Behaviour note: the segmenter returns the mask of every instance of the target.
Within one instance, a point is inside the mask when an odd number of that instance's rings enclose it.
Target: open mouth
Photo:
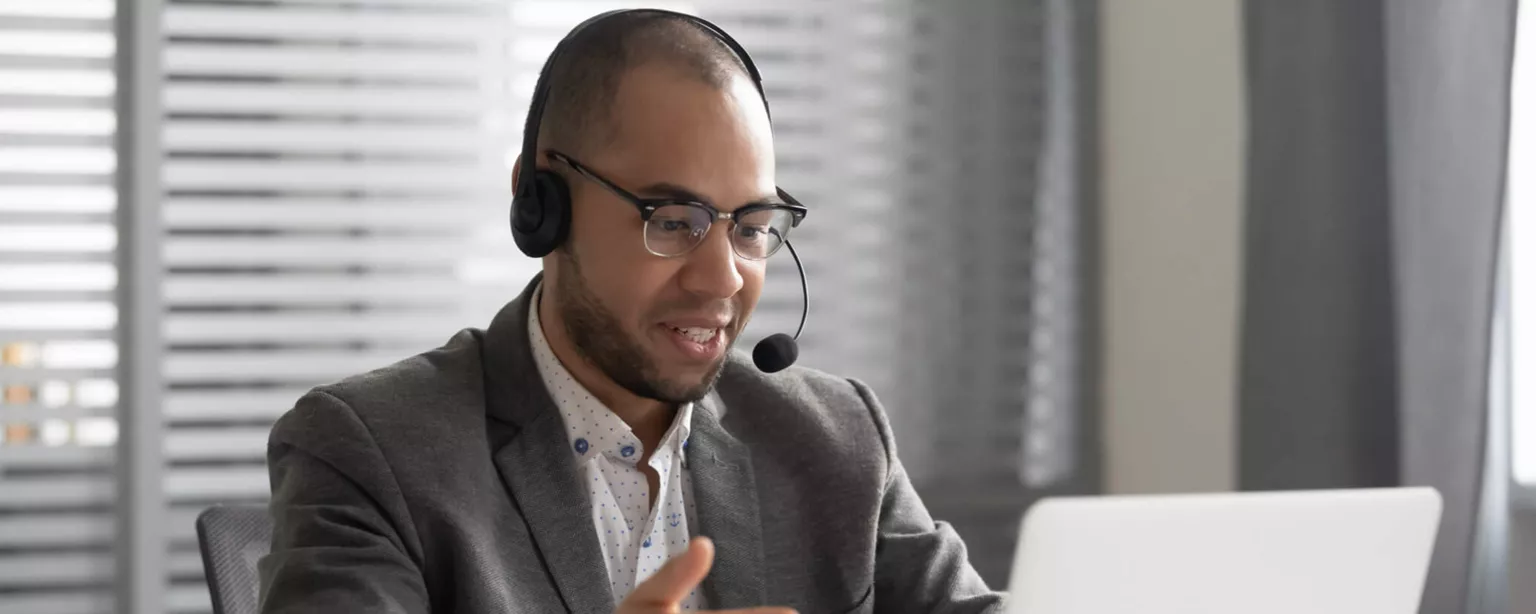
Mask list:
[[[663,323],[662,327],[672,341],[675,348],[689,361],[704,362],[716,360],[723,354],[727,335],[724,329],[719,327],[689,326],[677,326]]]
[[[708,342],[720,333],[720,329],[716,328],[692,327],[671,327],[674,331],[692,341],[699,344],[704,344]]]

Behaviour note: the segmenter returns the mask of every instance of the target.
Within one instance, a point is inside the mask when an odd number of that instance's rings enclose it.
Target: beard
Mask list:
[[[624,331],[619,319],[588,288],[576,257],[563,247],[557,251],[561,264],[556,286],[555,308],[560,312],[566,334],[582,358],[595,366],[617,384],[636,396],[674,404],[693,403],[707,395],[718,379],[735,341],[733,336],[724,354],[699,381],[675,381],[663,377],[655,361],[647,354],[639,341]]]

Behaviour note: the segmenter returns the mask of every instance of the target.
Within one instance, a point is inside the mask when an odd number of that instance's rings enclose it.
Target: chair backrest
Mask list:
[[[203,511],[196,520],[197,533],[214,614],[257,614],[259,605],[259,580],[257,561],[271,550],[272,524],[266,507],[261,505],[219,505]]]

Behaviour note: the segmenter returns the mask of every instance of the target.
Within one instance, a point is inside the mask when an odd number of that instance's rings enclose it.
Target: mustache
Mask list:
[[[745,311],[739,300],[725,299],[717,301],[708,301],[672,300],[657,306],[652,312],[658,316],[653,319],[662,320],[683,317],[721,318],[734,323],[739,323],[742,315]]]

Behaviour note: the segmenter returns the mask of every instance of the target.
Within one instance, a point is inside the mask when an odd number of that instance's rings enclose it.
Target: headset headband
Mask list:
[[[551,71],[557,60],[583,30],[596,23],[621,14],[647,13],[680,18],[703,29],[729,48],[743,65],[762,98],[765,110],[771,116],[759,71],[743,47],[722,29],[707,20],[693,15],[660,9],[622,9],[605,12],[590,18],[578,25],[557,44],[542,68],[531,100],[523,134],[522,162],[525,166],[518,180],[514,195],[518,197],[527,196],[532,187],[537,164],[537,144],[542,116],[548,100],[552,78]]]

